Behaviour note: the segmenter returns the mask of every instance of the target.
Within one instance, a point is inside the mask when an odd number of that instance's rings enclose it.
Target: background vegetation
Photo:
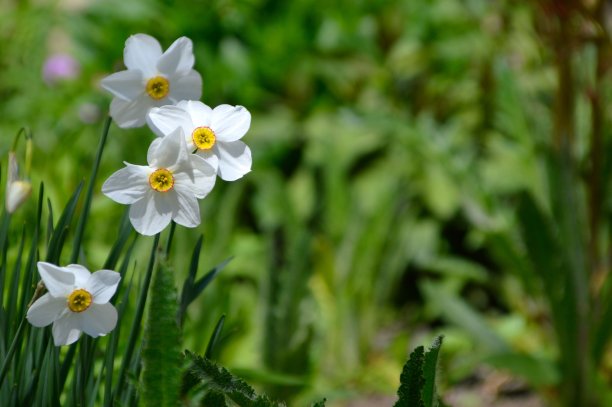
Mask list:
[[[236,183],[219,183],[202,204],[203,224],[193,231],[177,227],[173,249],[177,285],[186,278],[192,249],[201,234],[205,235],[201,265],[207,270],[231,256],[235,257],[185,315],[184,346],[202,355],[217,321],[225,314],[225,327],[214,359],[271,396],[300,406],[326,397],[331,406],[366,400],[375,405],[391,405],[409,349],[445,334],[440,389],[451,405],[488,405],[505,398],[556,404],[591,398],[594,404],[611,400],[612,354],[607,346],[612,314],[608,278],[610,261],[609,122],[609,16],[603,1],[377,0],[240,0],[22,1],[0,0],[0,152],[5,157],[19,128],[29,126],[34,134],[33,184],[43,181],[53,207],[62,208],[90,169],[110,98],[99,89],[98,79],[121,68],[124,40],[138,31],[157,37],[165,48],[180,35],[193,39],[196,65],[204,80],[202,101],[212,106],[225,103],[247,106],[254,119],[245,140],[254,153],[253,172]],[[112,125],[101,166],[81,260],[93,269],[100,268],[117,237],[117,226],[125,209],[100,194],[100,183],[126,161],[143,164],[152,133],[145,128],[123,132]],[[59,52],[73,56],[80,68],[75,77],[45,81],[41,72],[46,59]],[[140,238],[135,247],[137,265],[145,266],[152,239]],[[15,217],[28,224],[37,214],[34,198]]]

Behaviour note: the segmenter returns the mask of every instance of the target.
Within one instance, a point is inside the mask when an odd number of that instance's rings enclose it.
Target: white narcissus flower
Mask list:
[[[124,128],[139,127],[145,124],[145,117],[150,107],[177,104],[180,100],[200,99],[202,90],[202,80],[200,74],[192,69],[194,64],[193,46],[191,40],[185,37],[178,38],[163,54],[159,42],[153,37],[143,34],[137,34],[129,37],[126,42],[124,50],[124,63],[127,69],[110,75],[101,81],[101,86],[114,96],[110,106],[110,115],[119,126]]]
[[[82,331],[93,337],[104,336],[116,327],[117,319],[117,312],[114,306],[109,302],[116,290],[121,277],[119,273],[111,270],[100,270],[92,274],[84,266],[73,264],[63,267],[44,262],[37,262],[38,270],[42,280],[48,292],[34,302],[27,311],[26,319],[34,326],[43,327],[53,323],[52,331],[55,346],[70,345],[79,339]]]
[[[102,186],[102,192],[116,202],[131,205],[129,213],[130,220],[136,231],[144,235],[153,235],[162,231],[172,220],[181,225],[188,227],[194,227],[200,225],[200,216],[198,200],[205,197],[213,188],[216,177],[214,168],[201,158],[188,152],[182,129],[177,127],[176,131],[163,138],[154,140],[149,148],[147,156],[148,166],[133,165],[125,162],[126,167],[112,174]]]
[[[147,121],[152,130],[160,137],[166,136],[179,127],[184,131],[188,148],[201,156],[218,169],[219,177],[226,181],[233,181],[242,177],[251,170],[252,161],[251,152],[248,146],[240,140],[250,128],[251,116],[248,110],[242,106],[220,105],[212,109],[200,101],[180,101],[176,106],[166,106],[151,109],[147,117]]]

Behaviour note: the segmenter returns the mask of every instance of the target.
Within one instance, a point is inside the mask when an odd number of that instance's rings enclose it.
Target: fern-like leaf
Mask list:
[[[243,380],[232,375],[228,370],[205,358],[192,353],[188,351],[184,351],[186,355],[192,362],[189,372],[200,380],[208,391],[221,394],[230,399],[240,407],[283,407],[283,404],[270,400],[266,395],[259,395]]]

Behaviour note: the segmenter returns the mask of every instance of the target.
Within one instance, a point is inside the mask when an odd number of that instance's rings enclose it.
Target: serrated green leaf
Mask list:
[[[409,359],[404,366],[400,378],[400,386],[397,393],[399,398],[393,407],[424,407],[422,396],[421,392],[424,384],[423,372],[424,356],[424,346],[419,346],[411,353]]]
[[[160,262],[152,279],[149,305],[147,318],[145,326],[144,343],[142,354],[143,367],[141,400],[145,406],[175,407],[178,403],[181,371],[180,340],[180,331],[175,317],[177,312],[177,300],[176,289],[174,285],[174,275],[171,270],[164,262]]]
[[[241,407],[282,407],[283,404],[270,400],[266,395],[257,395],[253,388],[241,379],[234,376],[226,369],[205,358],[185,350],[185,355],[192,361],[192,365],[188,371],[205,384],[209,391],[214,391],[223,394]]]

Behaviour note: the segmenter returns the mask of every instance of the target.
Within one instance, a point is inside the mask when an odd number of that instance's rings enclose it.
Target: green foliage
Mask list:
[[[591,381],[590,394],[610,394],[609,341],[612,329],[612,280],[609,275],[611,209],[609,181],[611,172],[609,122],[603,110],[612,94],[604,56],[609,55],[607,24],[591,20],[601,14],[596,6],[540,9],[555,2],[350,0],[232,1],[107,0],[81,5],[9,1],[0,13],[0,97],[1,133],[12,134],[26,123],[42,136],[36,142],[32,177],[46,182],[36,205],[24,205],[23,212],[1,219],[0,355],[4,373],[18,389],[0,383],[0,405],[34,404],[39,400],[100,403],[99,383],[104,390],[104,405],[135,405],[139,396],[141,325],[158,244],[134,238],[122,208],[101,196],[95,176],[78,185],[91,166],[96,137],[110,101],[95,86],[101,76],[122,69],[120,57],[126,36],[141,31],[158,37],[164,48],[183,34],[193,39],[197,70],[203,73],[203,101],[211,106],[227,102],[246,106],[253,114],[253,127],[244,139],[253,151],[253,173],[230,186],[220,184],[202,204],[203,224],[198,230],[178,230],[173,238],[173,264],[181,289],[178,319],[184,330],[184,346],[226,364],[273,396],[294,404],[326,395],[331,399],[394,392],[391,374],[403,360],[403,345],[412,338],[396,325],[428,329],[442,323],[449,329],[445,347],[449,354],[448,385],[465,378],[482,363],[525,379],[536,392],[579,405],[560,391]],[[94,265],[121,264],[125,283],[115,300],[122,319],[133,321],[104,338],[54,354],[47,335],[20,323],[34,289],[38,257],[66,263],[74,259]],[[115,138],[113,125],[98,174],[103,179],[125,160],[143,164],[145,146],[153,137],[148,129],[135,129]],[[46,56],[59,50],[73,54],[83,67],[78,78],[49,85],[39,75]],[[567,127],[556,119],[559,66],[569,60],[573,109],[562,111]],[[205,261],[214,266],[232,252],[237,257],[224,269],[198,275],[203,235],[207,236]],[[557,156],[554,139],[561,130],[572,137],[570,151]],[[557,44],[555,29],[580,27],[575,39]],[[72,366],[76,364],[96,370],[73,380]],[[572,25],[558,20],[560,12],[580,13],[566,18]],[[96,354],[108,348],[103,369]],[[554,54],[563,51],[572,52],[571,58]],[[11,140],[0,145],[2,155]],[[108,227],[122,218],[121,227]]]
[[[442,336],[438,336],[426,352],[422,345],[414,349],[404,367],[400,377],[400,386],[397,393],[399,398],[394,407],[437,407],[439,404],[439,400],[436,390],[436,380],[437,364],[439,352],[442,342]]]
[[[410,354],[410,358],[404,366],[400,379],[401,384],[398,390],[399,401],[396,402],[395,407],[405,407],[409,406],[424,407],[424,403],[422,395],[422,391],[424,387],[425,381],[423,374],[424,350],[424,346],[419,346]]]
[[[203,357],[194,354],[185,350],[185,355],[192,363],[188,371],[198,378],[201,382],[206,392],[213,392],[215,397],[222,395],[242,407],[279,407],[284,405],[284,404],[273,401],[264,395],[259,395],[244,381],[234,376],[226,369]]]
[[[196,243],[193,251],[188,275],[184,282],[180,298],[180,303],[177,316],[178,317],[179,325],[182,326],[184,318],[187,308],[203,291],[212,281],[215,277],[231,260],[231,258],[227,259],[212,269],[203,277],[196,281],[196,276],[198,268],[198,264],[203,242],[203,237],[201,236]]]
[[[141,399],[144,406],[176,406],[178,402],[181,365],[180,348],[181,340],[179,327],[176,320],[177,306],[177,297],[174,285],[174,275],[170,267],[162,259],[158,264],[151,283],[148,312],[144,332],[142,356],[143,367],[142,374],[142,388]]]

